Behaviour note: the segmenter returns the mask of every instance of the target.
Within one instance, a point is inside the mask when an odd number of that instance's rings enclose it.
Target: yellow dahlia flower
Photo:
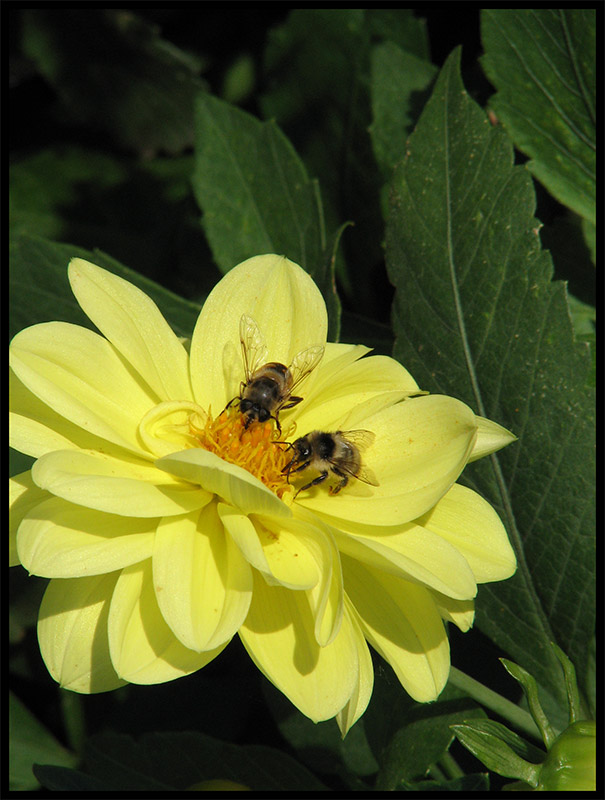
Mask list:
[[[515,571],[515,558],[499,518],[485,499],[455,482],[468,461],[508,445],[515,438],[453,397],[421,395],[411,375],[391,357],[369,356],[367,347],[326,342],[327,318],[324,300],[311,278],[297,265],[278,255],[251,258],[231,270],[211,292],[198,318],[188,352],[149,297],[128,282],[79,258],[69,264],[69,278],[77,301],[102,334],[59,321],[23,329],[11,342],[12,446],[37,459],[31,470],[11,480],[12,563],[20,563],[32,574],[51,578],[39,611],[38,635],[42,656],[52,676],[66,689],[86,693],[107,691],[127,682],[152,685],[197,671],[217,656],[237,633],[258,668],[306,715],[315,721],[336,717],[344,734],[367,707],[374,679],[367,641],[391,664],[403,686],[418,701],[435,700],[448,679],[449,651],[444,619],[467,631],[471,624],[477,583],[505,579]],[[280,412],[281,436],[274,420],[248,422],[234,402],[244,376],[238,327],[244,314],[253,319],[267,342],[267,359],[288,365],[302,349],[324,346],[323,358],[296,390],[303,402]],[[377,486],[352,478],[341,492],[332,495],[327,482],[296,493],[308,480],[307,471],[287,473],[293,450],[285,444],[311,431],[347,431],[370,430],[375,440],[362,457]]]

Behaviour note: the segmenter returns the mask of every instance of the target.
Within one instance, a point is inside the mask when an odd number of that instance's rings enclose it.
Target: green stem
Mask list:
[[[529,713],[510,701],[454,667],[451,667],[449,679],[452,684],[465,692],[483,706],[499,716],[507,720],[517,731],[522,732],[534,738],[542,744],[542,739],[538,728]]]
[[[449,751],[446,751],[440,759],[439,763],[449,779],[453,779],[463,777],[465,774]]]

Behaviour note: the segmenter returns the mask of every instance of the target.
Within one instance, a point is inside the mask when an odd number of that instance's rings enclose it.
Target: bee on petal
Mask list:
[[[240,319],[240,338],[245,376],[245,380],[240,383],[240,393],[228,403],[227,408],[238,400],[240,411],[246,420],[245,429],[254,421],[264,422],[273,418],[280,432],[279,412],[293,407],[302,401],[303,397],[293,395],[295,389],[312,371],[320,362],[324,352],[324,346],[317,345],[304,349],[295,356],[289,366],[276,362],[265,362],[267,348],[257,324],[253,318],[245,314]]]
[[[293,473],[312,471],[319,473],[315,478],[298,489],[294,497],[303,491],[323,482],[331,476],[338,478],[337,483],[331,483],[329,487],[330,494],[337,494],[347,485],[350,479],[354,478],[370,485],[379,485],[373,472],[361,462],[361,453],[373,443],[375,436],[371,431],[363,430],[324,432],[315,430],[297,439],[290,445],[295,455],[282,472],[287,475],[288,481]]]

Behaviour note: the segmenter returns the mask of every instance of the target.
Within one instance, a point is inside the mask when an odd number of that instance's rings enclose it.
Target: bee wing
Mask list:
[[[295,387],[319,364],[324,353],[324,347],[319,345],[315,345],[299,352],[294,358],[289,368],[292,378],[292,384],[290,390],[291,395],[294,391]]]
[[[342,436],[356,446],[361,453],[372,445],[375,439],[375,434],[367,430],[354,430],[350,431],[342,432]],[[361,481],[371,485],[378,486],[379,484],[373,471],[365,465],[361,464],[360,469],[354,477]]]
[[[243,314],[240,320],[240,339],[242,350],[242,355],[247,383],[251,377],[262,364],[266,362],[267,347],[257,324],[255,320],[247,314]]]
[[[351,431],[342,431],[341,433],[344,438],[353,444],[362,452],[372,445],[375,439],[375,435],[373,432],[366,430],[353,430]]]
[[[336,467],[340,470],[345,472],[352,477],[370,485],[378,486],[380,485],[373,471],[368,467],[362,464],[357,472],[349,469],[337,460],[335,461],[329,459],[329,463]]]
[[[358,473],[355,477],[359,480],[366,483],[370,485],[379,486],[379,483],[374,473],[371,469],[364,465],[362,465]]]

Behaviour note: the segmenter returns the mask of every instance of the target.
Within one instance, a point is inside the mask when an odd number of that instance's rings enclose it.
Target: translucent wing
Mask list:
[[[289,368],[292,378],[292,383],[289,394],[293,394],[296,386],[319,364],[324,353],[324,347],[319,345],[315,345],[299,352],[294,358]]]
[[[375,435],[373,432],[366,430],[354,430],[350,431],[342,431],[340,432],[342,436],[356,446],[360,452],[362,452],[372,445],[375,439]]]
[[[360,453],[367,449],[375,441],[375,433],[365,430],[341,431],[341,435],[348,441],[356,446]],[[344,470],[359,480],[368,484],[378,486],[379,484],[373,471],[362,463],[359,470],[356,474],[344,468]],[[339,468],[343,469],[343,465],[339,465]]]
[[[242,355],[245,371],[246,383],[250,381],[251,376],[255,373],[260,366],[266,363],[267,347],[255,320],[247,314],[243,314],[240,320],[240,339],[242,350]]]

